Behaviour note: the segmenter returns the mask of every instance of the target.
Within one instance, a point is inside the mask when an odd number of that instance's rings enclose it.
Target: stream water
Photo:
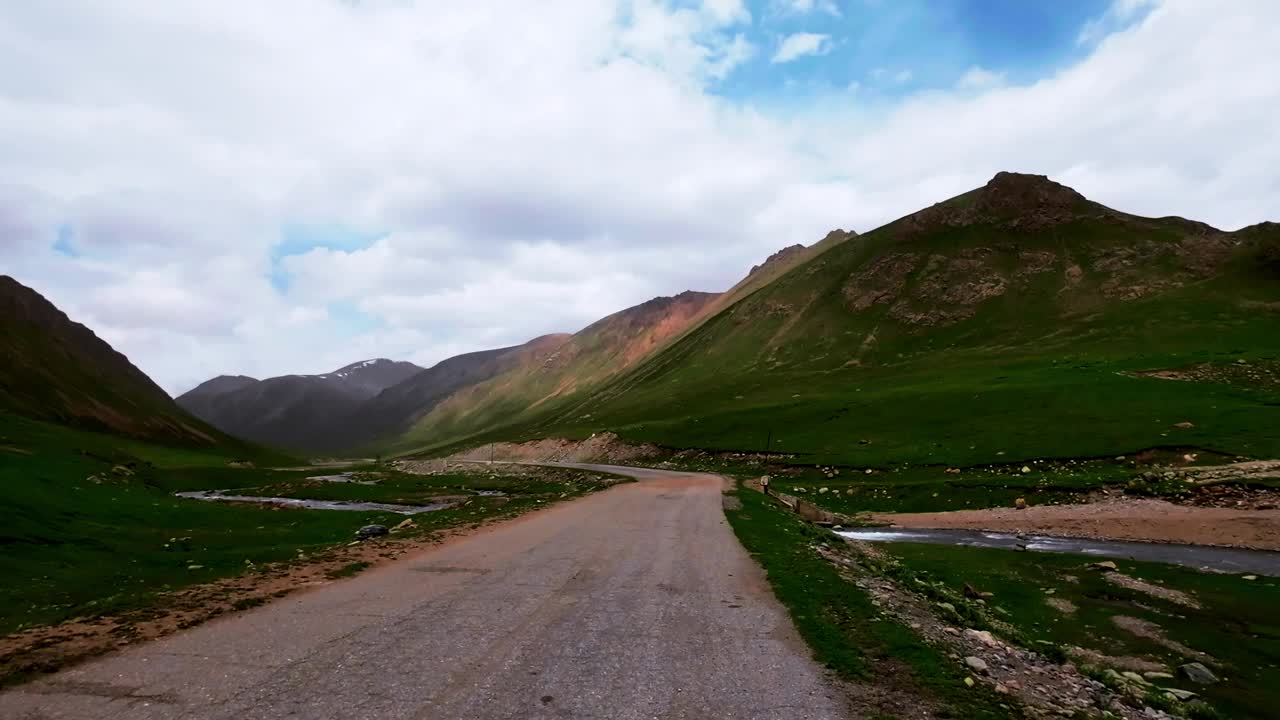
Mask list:
[[[333,475],[325,475],[306,477],[307,480],[368,485],[376,484],[376,482],[371,480],[359,480],[357,476],[350,472]]]
[[[848,538],[873,542],[900,542],[955,545],[1029,551],[1070,553],[1182,565],[1198,569],[1232,573],[1249,573],[1280,577],[1280,552],[1261,551],[1194,545],[1066,538],[1035,535],[1019,535],[971,530],[946,529],[884,528],[861,528],[838,531],[840,535]]]
[[[293,498],[230,495],[217,491],[193,491],[175,493],[179,497],[207,501],[256,503],[286,507],[326,510],[367,511],[387,512],[405,515],[411,515],[448,509],[455,506],[457,502],[441,502],[419,506],[383,503],[335,501]]]

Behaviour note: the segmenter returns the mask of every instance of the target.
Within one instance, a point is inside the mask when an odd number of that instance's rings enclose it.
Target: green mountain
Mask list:
[[[1280,226],[1268,223],[1228,233],[1184,218],[1143,218],[1107,208],[1041,176],[1000,173],[984,186],[854,238],[832,243],[695,324],[670,345],[581,392],[538,397],[525,391],[502,393],[510,378],[494,378],[485,404],[506,411],[478,414],[459,396],[426,415],[398,446],[436,447],[461,440],[588,434],[603,430],[675,447],[782,450],[817,461],[954,463],[1022,457],[1100,455],[1157,446],[1198,446],[1247,455],[1280,452],[1280,412],[1272,379],[1280,353]]]

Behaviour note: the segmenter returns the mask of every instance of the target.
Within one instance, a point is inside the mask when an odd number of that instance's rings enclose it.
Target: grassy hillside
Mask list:
[[[522,345],[464,354],[446,359],[398,384],[386,389],[345,416],[338,418],[330,434],[330,446],[343,449],[362,448],[382,438],[396,436],[412,427],[414,423],[458,391],[520,368],[539,365],[558,350],[569,338],[569,334],[552,334],[536,338]]]
[[[535,418],[492,427],[480,439],[614,431],[627,438],[673,446],[780,451],[799,454],[802,461],[862,464],[983,462],[1034,457],[1108,455],[1151,446],[1201,446],[1244,455],[1280,454],[1280,303],[1280,226],[1269,223],[1228,234],[1181,218],[1145,219],[1110,210],[1042,177],[1001,174],[984,187],[829,248],[703,323],[665,350],[582,399]]]
[[[439,438],[460,438],[492,427],[542,415],[575,398],[585,397],[588,392],[647,358],[685,331],[718,296],[711,293],[687,292],[673,297],[661,297],[608,316],[506,372],[489,380],[461,389],[420,419],[408,433],[392,442],[392,448],[412,448]]]

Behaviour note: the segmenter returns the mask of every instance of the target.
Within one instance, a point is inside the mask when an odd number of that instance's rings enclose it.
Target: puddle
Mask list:
[[[1027,551],[1070,553],[1181,565],[1198,569],[1232,573],[1250,573],[1280,577],[1280,552],[1259,551],[1205,546],[1066,538],[1035,535],[1022,535],[954,529],[861,528],[838,531],[841,536],[872,542],[901,542],[955,545],[1016,550],[1022,545]]]
[[[194,491],[175,493],[178,497],[207,501],[256,503],[284,507],[325,510],[366,511],[387,512],[405,515],[411,515],[448,509],[455,506],[456,502],[440,502],[421,506],[381,503],[336,501],[290,498],[229,495],[219,491]]]

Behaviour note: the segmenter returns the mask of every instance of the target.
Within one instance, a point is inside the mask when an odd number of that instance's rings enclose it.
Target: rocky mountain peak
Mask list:
[[[785,247],[769,256],[764,262],[759,265],[753,266],[748,273],[748,277],[773,264],[785,263],[797,254],[804,252],[807,247],[799,243],[791,246]],[[843,233],[843,231],[836,230],[831,233]]]
[[[999,172],[982,187],[907,216],[893,225],[899,233],[906,236],[943,227],[963,227],[982,224],[1005,229],[1034,230],[1063,224],[1080,218],[1115,215],[1114,211],[1092,202],[1073,189],[1041,175],[1006,172]]]
[[[1088,202],[1086,198],[1071,188],[1051,180],[1046,176],[1002,171],[997,173],[979,192],[977,204],[988,212],[1036,212],[1050,209],[1069,210],[1081,207]]]

